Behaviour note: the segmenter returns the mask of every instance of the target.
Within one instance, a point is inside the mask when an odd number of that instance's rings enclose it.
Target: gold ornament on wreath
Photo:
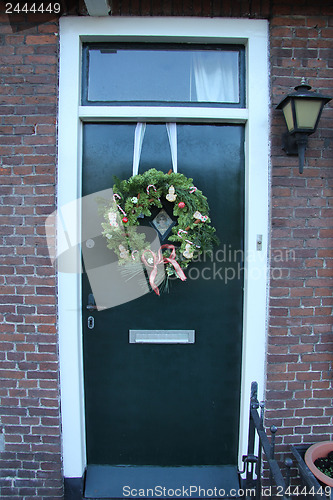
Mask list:
[[[204,251],[211,250],[214,244],[218,244],[218,239],[215,234],[215,229],[211,224],[207,199],[193,183],[193,179],[171,170],[166,174],[155,169],[151,169],[142,174],[134,175],[127,180],[122,181],[117,178],[113,190],[113,199],[105,206],[104,213],[103,234],[107,240],[107,247],[116,253],[120,265],[127,266],[143,264],[148,275],[151,288],[158,296],[160,293],[155,281],[159,266],[164,265],[165,278],[175,277],[185,281],[186,277],[184,272],[191,262],[199,257]],[[163,243],[157,253],[152,251],[144,233],[139,231],[141,221],[146,217],[152,217],[152,211],[160,210],[154,219],[156,228],[160,235]],[[167,234],[167,238],[163,238],[163,234]]]

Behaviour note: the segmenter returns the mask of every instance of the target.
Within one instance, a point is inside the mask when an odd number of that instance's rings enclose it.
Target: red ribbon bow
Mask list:
[[[152,267],[149,277],[149,281],[150,285],[156,294],[160,295],[159,287],[155,284],[155,280],[157,275],[157,265],[164,263],[171,263],[175,269],[177,275],[182,281],[186,281],[186,277],[181,267],[175,258],[176,254],[175,246],[166,244],[161,246],[157,254],[155,254],[152,250],[148,249],[143,252],[141,259],[144,264],[148,267]],[[150,253],[153,259],[153,264],[148,263],[145,257],[146,252]],[[166,248],[171,250],[170,257],[163,256],[162,250]]]

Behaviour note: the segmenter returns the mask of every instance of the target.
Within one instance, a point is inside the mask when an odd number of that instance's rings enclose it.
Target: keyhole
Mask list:
[[[93,316],[89,316],[88,319],[88,327],[89,329],[93,329],[94,327],[94,318]]]

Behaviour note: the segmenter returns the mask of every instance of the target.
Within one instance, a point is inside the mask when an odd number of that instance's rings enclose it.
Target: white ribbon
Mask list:
[[[140,158],[142,149],[142,145],[145,132],[146,128],[146,123],[137,123],[135,131],[134,142],[133,164],[132,175],[134,176],[138,174]]]
[[[166,123],[166,127],[168,135],[171,152],[173,169],[174,173],[177,173],[177,128],[176,123]]]
[[[139,122],[136,126],[134,138],[133,166],[132,171],[132,175],[134,176],[138,174],[143,141],[145,133],[146,127],[146,123]],[[176,123],[166,123],[166,126],[171,152],[173,171],[177,174],[177,128]]]

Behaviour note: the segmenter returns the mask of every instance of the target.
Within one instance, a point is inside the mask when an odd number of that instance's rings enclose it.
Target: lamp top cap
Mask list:
[[[299,85],[295,86],[295,90],[297,91],[302,90],[311,90],[312,86],[308,84],[306,79],[304,77],[301,79],[301,83]]]
[[[300,84],[295,87],[295,92],[290,93],[284,97],[276,107],[278,109],[282,109],[286,103],[291,99],[295,98],[299,98],[317,100],[321,99],[324,105],[331,100],[331,97],[320,94],[314,91],[311,91],[312,87],[308,84],[305,78],[303,77]]]

